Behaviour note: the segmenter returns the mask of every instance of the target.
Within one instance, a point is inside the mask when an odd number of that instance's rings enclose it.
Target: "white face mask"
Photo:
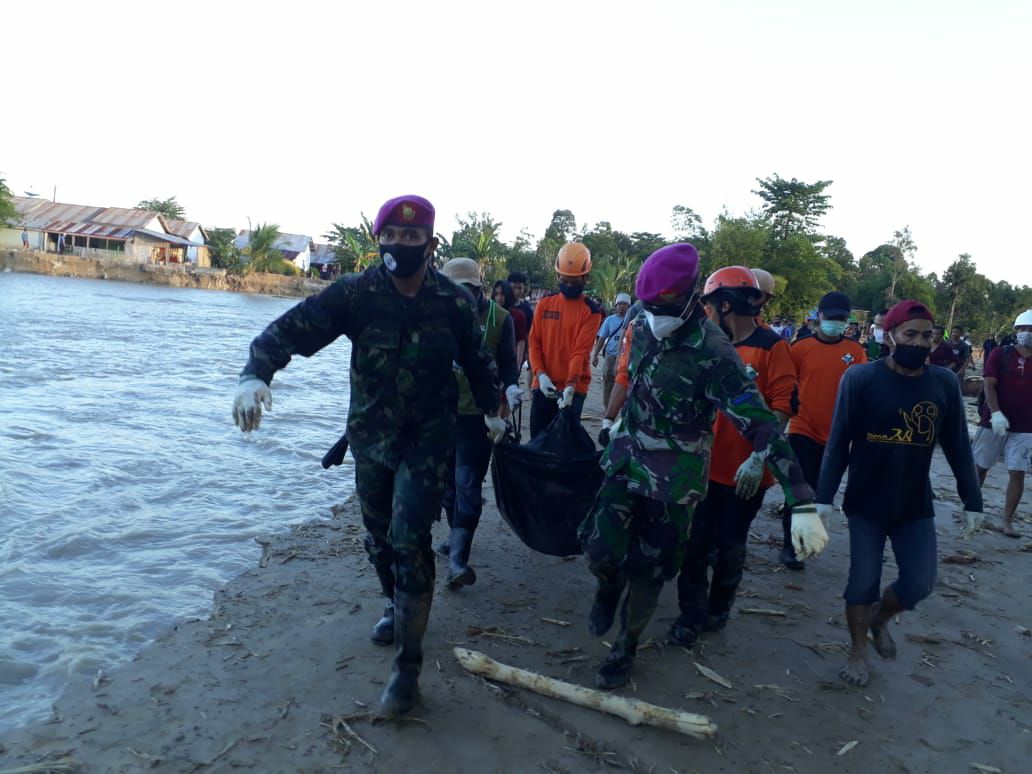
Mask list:
[[[874,338],[876,342],[880,344],[884,342],[884,331],[880,328],[874,328]]]
[[[681,316],[658,316],[646,310],[644,314],[651,330],[657,340],[661,340],[671,335],[687,321]]]
[[[1032,348],[1032,332],[1023,331],[1016,333],[1016,341],[1019,346],[1027,348]]]

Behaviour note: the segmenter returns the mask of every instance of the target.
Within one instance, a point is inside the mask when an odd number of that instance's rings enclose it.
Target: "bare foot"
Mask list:
[[[851,655],[847,663],[840,671],[839,675],[842,680],[847,683],[859,687],[863,687],[867,685],[869,681],[869,667],[866,655]]]
[[[1005,522],[1001,530],[1002,534],[1008,537],[1015,538],[1019,538],[1021,537],[1020,533],[1015,530],[1012,523]]]
[[[889,627],[887,622],[881,625],[876,625],[873,621],[877,618],[878,606],[875,605],[873,612],[870,628],[874,649],[884,659],[895,659],[897,655],[896,645],[889,631]]]

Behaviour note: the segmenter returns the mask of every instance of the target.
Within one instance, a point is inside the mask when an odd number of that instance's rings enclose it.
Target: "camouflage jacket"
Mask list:
[[[351,339],[350,394],[347,435],[353,454],[395,469],[404,455],[419,440],[422,447],[439,443],[442,453],[453,441],[459,389],[453,371],[453,362],[461,365],[467,377],[477,406],[485,413],[495,413],[499,403],[497,369],[482,340],[480,324],[469,294],[431,268],[417,296],[410,299],[397,292],[386,269],[379,263],[360,274],[348,275],[287,311],[251,343],[249,359],[240,378],[255,376],[270,384],[275,372],[288,364],[293,354],[309,357],[342,335]]]
[[[630,492],[664,502],[687,503],[699,501],[706,495],[715,411],[722,410],[758,453],[768,449],[767,465],[783,488],[788,506],[812,501],[813,495],[772,411],[768,409],[730,341],[716,325],[707,320],[691,319],[671,336],[659,341],[653,336],[644,314],[631,321],[630,348],[627,364],[628,393],[619,424],[614,427],[601,464],[608,475],[625,475]]]

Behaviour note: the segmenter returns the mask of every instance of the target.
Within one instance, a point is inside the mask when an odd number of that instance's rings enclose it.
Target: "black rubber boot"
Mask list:
[[[592,607],[589,615],[588,632],[594,636],[603,636],[611,628],[614,621],[617,608],[627,582],[627,577],[617,571],[597,572],[598,585]]]
[[[797,558],[793,547],[791,533],[791,511],[787,506],[782,505],[781,512],[783,531],[783,547],[780,553],[780,560],[783,566],[790,570],[797,571],[801,571],[805,569],[805,563]]]
[[[395,626],[395,610],[393,600],[388,599],[384,609],[383,615],[374,626],[370,634],[370,638],[375,644],[387,646],[394,642]]]
[[[395,597],[395,638],[397,649],[390,679],[381,697],[381,713],[389,717],[401,715],[410,711],[419,700],[418,680],[423,659],[422,642],[428,621],[432,598],[432,592],[413,594],[397,591]]]
[[[671,626],[667,636],[668,643],[691,649],[703,631],[704,625],[697,620],[697,616],[682,614]]]
[[[746,547],[742,545],[731,545],[720,550],[714,569],[708,597],[708,610],[703,630],[709,632],[721,631],[728,622],[742,577],[746,558]]]
[[[473,585],[476,581],[476,575],[473,569],[468,565],[468,561],[474,532],[470,529],[464,528],[452,528],[449,538],[449,564],[447,582],[448,588],[454,590],[469,585]]]
[[[621,611],[621,631],[613,645],[609,654],[597,673],[595,682],[598,689],[611,690],[626,685],[629,681],[636,654],[639,639],[654,612],[662,586],[662,581],[647,581],[637,580],[630,583],[628,592]]]

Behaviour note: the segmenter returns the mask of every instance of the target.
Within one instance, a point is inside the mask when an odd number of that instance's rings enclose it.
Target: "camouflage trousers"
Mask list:
[[[611,578],[618,572],[633,580],[664,582],[675,577],[681,567],[695,507],[695,503],[681,504],[663,502],[628,492],[628,480],[623,474],[606,477],[592,509],[580,528],[580,541],[592,572],[601,578]]]
[[[433,590],[435,574],[434,557],[431,546],[431,526],[440,513],[442,497],[449,470],[448,454],[412,454],[401,462],[396,471],[378,463],[356,457],[356,487],[366,531],[365,548],[379,578],[385,596],[393,597],[395,589],[414,594],[424,593]]]

